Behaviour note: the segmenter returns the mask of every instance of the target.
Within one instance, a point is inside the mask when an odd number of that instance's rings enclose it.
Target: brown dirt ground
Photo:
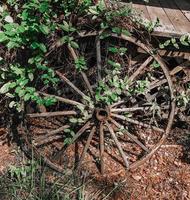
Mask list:
[[[98,190],[102,193],[98,196],[97,194],[97,199],[104,199],[107,193],[112,192],[107,199],[114,200],[176,200],[190,200],[190,163],[190,133],[187,129],[175,128],[166,142],[162,146],[156,154],[147,162],[144,165],[132,172],[128,173],[126,177],[123,177],[125,180],[123,185],[114,190],[113,191],[114,186],[118,180],[112,180],[108,178],[103,180],[103,182],[100,181],[92,186],[88,186],[86,190],[86,196],[92,197],[92,194],[96,195]]]
[[[10,165],[14,163],[15,161],[15,156],[13,152],[14,152],[13,146],[11,144],[11,146],[6,142],[4,138],[6,137],[3,137],[7,134],[7,130],[4,128],[0,128],[0,175],[4,173]]]
[[[190,131],[186,129],[175,128],[171,134],[169,138],[165,143],[153,157],[146,163],[135,171],[128,173],[126,177],[122,177],[123,186],[116,188],[118,189],[113,189],[115,185],[119,183],[120,180],[115,179],[113,180],[108,178],[101,180],[92,181],[92,183],[87,185],[85,189],[86,199],[93,199],[90,197],[97,199],[124,200],[190,200],[190,152],[188,155],[188,150],[190,150]],[[15,157],[13,151],[13,146],[10,146],[6,143],[1,142],[0,145],[1,150],[0,153],[0,173],[2,173],[7,169],[9,165],[15,163]],[[6,133],[5,128],[0,130],[1,135]],[[110,193],[109,198],[104,198],[108,193]]]

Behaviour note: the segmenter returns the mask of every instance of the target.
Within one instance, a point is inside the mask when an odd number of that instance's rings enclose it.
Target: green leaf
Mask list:
[[[113,53],[118,53],[120,51],[115,47],[109,47],[108,50],[109,51]]]
[[[190,46],[190,43],[188,43],[188,36],[186,35],[184,35],[180,37],[180,41],[182,45],[186,46]]]
[[[42,25],[39,26],[40,31],[46,35],[48,35],[50,31],[48,26],[42,24]]]
[[[12,49],[20,46],[18,43],[11,41],[9,41],[6,46],[7,46],[8,49]]]
[[[20,25],[17,30],[18,30],[19,33],[24,33],[26,29],[25,30],[25,26]]]
[[[119,35],[122,33],[122,29],[118,27],[113,27],[112,30],[113,33],[115,33]]]
[[[68,120],[72,123],[77,123],[78,122],[77,118],[71,118]]]
[[[162,49],[166,48],[165,47],[164,44],[159,44],[159,48]]]
[[[29,81],[28,79],[25,79],[20,81],[20,86],[22,86],[22,87],[26,85]]]
[[[38,45],[41,51],[42,50],[45,54],[47,51],[47,50],[46,46],[42,43],[41,43]]]
[[[32,81],[34,80],[34,76],[33,73],[29,73],[28,76],[31,82]]]
[[[0,43],[5,42],[7,39],[8,41],[8,38],[5,34],[4,32],[0,32]]]
[[[42,2],[44,3],[40,3],[39,11],[42,13],[47,12],[49,9],[49,5],[51,5],[47,2]]]
[[[62,30],[67,31],[65,32],[69,32],[70,28],[69,24],[65,21],[63,21],[63,25],[61,25]]]
[[[167,47],[170,43],[172,41],[168,40],[164,42],[164,46]]]
[[[28,101],[30,99],[31,95],[28,93],[24,95],[24,101]]]
[[[113,61],[111,60],[109,60],[107,61],[109,65],[113,66],[115,68],[120,68],[121,66],[121,64]]]
[[[126,36],[131,36],[131,34],[128,30],[124,29],[122,29],[122,34],[124,34]]]
[[[22,89],[21,89],[18,94],[19,97],[23,97],[25,95],[26,91]]]
[[[0,93],[3,94],[7,93],[9,91],[11,82],[9,82],[5,84],[0,88]]]
[[[12,108],[16,105],[16,102],[15,101],[11,101],[9,104],[9,107]]]
[[[9,16],[6,16],[4,20],[9,23],[13,23],[13,18],[12,17],[8,15]]]
[[[19,86],[17,88],[16,86],[15,93],[17,93],[17,95],[22,88]]]
[[[76,42],[72,41],[70,43],[71,47],[75,48],[76,49],[80,48],[79,47],[79,46]]]
[[[15,87],[16,87],[17,83],[16,85],[16,82],[11,82],[9,86],[10,90],[11,89]]]

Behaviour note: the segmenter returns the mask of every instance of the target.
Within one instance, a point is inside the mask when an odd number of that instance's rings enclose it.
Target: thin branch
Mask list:
[[[79,89],[68,79],[61,73],[58,71],[56,71],[57,75],[63,80],[74,90],[85,99],[85,98],[89,98]]]
[[[128,80],[130,81],[128,82],[133,82],[134,80],[143,70],[153,59],[153,57],[152,56],[148,57],[148,58],[135,72],[130,76]]]
[[[155,126],[150,125],[142,122],[137,121],[139,120],[134,120],[126,117],[122,115],[119,115],[111,113],[111,116],[117,118],[128,122],[133,124],[141,126],[146,128],[155,130],[156,131],[163,132],[164,133],[165,132],[164,129],[159,128]]]
[[[101,122],[100,127],[100,158],[101,172],[103,175],[104,171],[104,126]]]
[[[96,126],[93,126],[92,130],[91,130],[88,138],[85,146],[81,155],[80,162],[79,160],[78,167],[79,167],[84,159],[86,153],[90,145],[90,143],[92,140],[94,134],[96,130]]]
[[[125,132],[124,133],[137,144],[144,150],[147,152],[150,152],[150,150],[141,142],[133,135],[126,130],[124,130]],[[122,127],[122,125],[121,125],[116,121],[114,119],[110,118],[110,120],[117,128],[121,129]]]
[[[39,113],[27,114],[26,116],[30,117],[30,118],[45,117],[53,117],[58,116],[73,115],[77,115],[77,112],[76,112],[72,110],[70,111],[64,111],[50,112]]]
[[[67,104],[78,106],[78,105],[81,106],[85,106],[85,105],[76,101],[68,99],[54,95],[52,95],[42,92],[38,92],[38,93],[43,95],[44,96],[49,97],[53,97],[59,101]]]
[[[84,72],[80,72],[87,87],[92,97],[93,97],[94,93],[93,95],[93,91],[90,83],[87,76]],[[68,46],[68,48],[75,62],[77,60],[78,58],[78,57],[74,50],[71,46]]]
[[[122,158],[123,158],[125,165],[128,170],[129,166],[129,163],[127,158],[122,148],[120,143],[117,138],[113,129],[110,124],[106,121],[106,126],[107,126],[110,133],[119,151],[119,153],[120,153]]]

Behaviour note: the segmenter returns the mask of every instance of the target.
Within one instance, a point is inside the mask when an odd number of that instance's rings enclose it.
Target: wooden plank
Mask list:
[[[142,5],[142,1],[138,0],[136,0],[132,5],[133,9],[134,8],[141,13],[144,18],[148,20],[151,20],[146,7],[143,3]]]
[[[178,8],[179,8],[189,21],[190,21],[190,2],[188,2],[184,0],[179,0],[181,1],[177,0],[174,0]]]
[[[167,57],[183,58],[189,61],[190,61],[190,52],[178,51],[172,50],[168,50],[161,49],[157,50],[157,51],[160,56]],[[139,48],[136,50],[140,53],[145,53],[145,54],[147,53],[140,48]]]
[[[183,15],[182,11],[178,9],[178,8],[174,2],[170,0],[159,0],[160,3],[166,13],[168,17],[172,23],[174,27],[177,32],[182,31],[180,32],[185,33],[190,32],[190,23],[188,19]]]
[[[158,18],[159,18],[161,26],[161,27],[156,28],[156,31],[163,32],[175,32],[175,29],[172,23],[166,14],[164,10],[161,6],[158,0],[151,0],[151,3],[147,3],[146,6],[149,14],[152,21],[154,21]]]

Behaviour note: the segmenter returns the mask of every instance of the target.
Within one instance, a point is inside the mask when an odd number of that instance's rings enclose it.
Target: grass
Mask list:
[[[28,160],[24,155],[22,156],[18,153],[21,158],[18,165],[11,165],[8,169],[6,173],[0,177],[0,200],[97,200],[101,199],[106,200],[111,199],[114,192],[118,191],[118,189],[122,188],[122,184],[113,184],[109,185],[102,183],[97,182],[92,178],[87,177],[87,175],[80,176],[79,174],[65,175],[56,173],[45,166],[43,166],[43,163],[39,160],[36,161],[35,159]]]
[[[23,160],[22,163],[17,166],[10,166],[6,174],[0,177],[0,200],[71,200],[75,199],[76,194],[81,188],[75,190],[75,192],[70,192],[75,189],[74,182],[74,178],[72,177],[58,176],[56,175],[46,167],[43,167],[43,164],[39,161],[35,161],[33,159],[29,161],[27,160]],[[83,200],[82,198],[79,200]]]

